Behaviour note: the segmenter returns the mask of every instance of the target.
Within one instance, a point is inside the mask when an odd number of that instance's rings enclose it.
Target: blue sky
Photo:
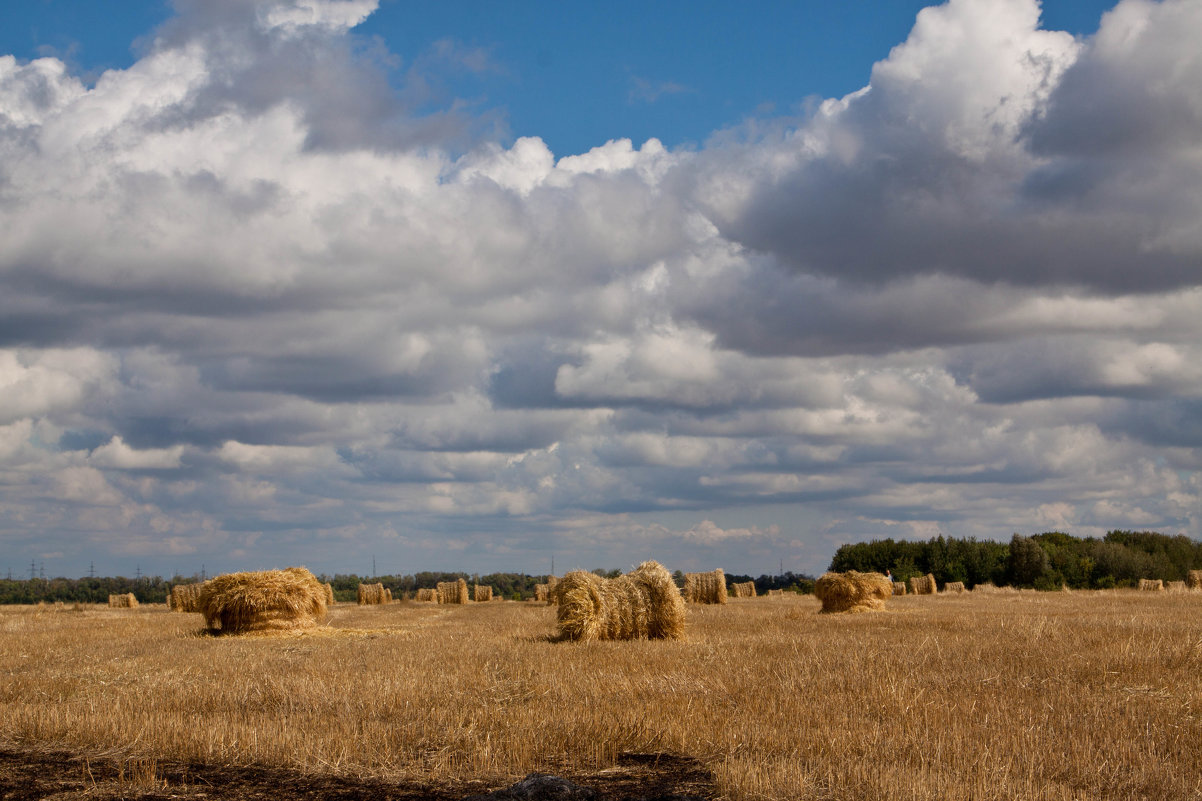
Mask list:
[[[388,52],[397,84],[418,61],[433,85],[432,105],[459,100],[478,113],[499,113],[505,136],[540,136],[557,156],[579,153],[613,138],[630,138],[637,144],[656,136],[668,147],[700,146],[716,131],[737,126],[746,119],[802,115],[814,99],[841,96],[867,85],[872,65],[904,39],[925,3],[920,0],[877,2],[619,2],[600,4],[462,2],[412,3],[387,0],[353,32],[365,49],[378,40]],[[112,7],[85,0],[32,0],[7,4],[0,32],[0,51],[26,59],[55,54],[89,77],[110,68],[127,68],[146,45],[152,30],[173,15],[167,0],[128,0],[114,14]],[[1110,0],[1048,0],[1043,5],[1043,27],[1084,35],[1093,34]]]
[[[407,4],[358,0],[180,0],[174,5],[122,3],[116,16],[91,3],[39,0],[6,6],[0,37],[0,551],[16,576],[36,562],[50,575],[219,572],[303,564],[318,572],[454,570],[497,572],[630,566],[650,557],[682,570],[822,572],[839,544],[877,538],[979,537],[1059,530],[1090,537],[1118,527],[1202,536],[1202,61],[1202,6],[1192,0],[1089,2],[966,0],[920,4],[611,4],[597,11],[559,4]]]

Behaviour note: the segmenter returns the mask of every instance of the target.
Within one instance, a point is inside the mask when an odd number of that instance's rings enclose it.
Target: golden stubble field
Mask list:
[[[100,759],[282,768],[311,774],[501,787],[535,770],[579,777],[607,769],[624,753],[679,755],[696,759],[712,773],[718,797],[729,799],[1202,799],[1202,593],[1103,592],[974,594],[893,598],[884,613],[820,616],[815,598],[796,596],[733,600],[725,606],[690,606],[685,641],[557,643],[553,607],[503,601],[459,606],[401,603],[377,607],[335,606],[328,629],[302,635],[215,637],[201,635],[201,617],[149,605],[137,609],[0,607],[0,745],[12,749],[50,749]]]

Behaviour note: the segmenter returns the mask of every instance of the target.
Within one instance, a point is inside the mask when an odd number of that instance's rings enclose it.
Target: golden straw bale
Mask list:
[[[736,598],[752,598],[756,597],[756,589],[753,581],[739,583],[732,583],[731,588],[731,594]]]
[[[727,603],[728,594],[724,570],[720,568],[710,572],[696,573],[686,573],[683,592],[683,596],[687,602],[701,604],[723,604]]]
[[[493,589],[491,586],[475,584],[473,590],[473,598],[474,602],[478,602],[491,601],[493,597]]]
[[[327,607],[334,605],[335,601],[334,592],[332,586],[329,582],[324,585]]]
[[[768,597],[783,597],[785,593],[785,589],[770,589],[766,592]]]
[[[1165,583],[1165,588],[1167,591],[1180,592],[1186,591],[1187,587],[1185,581],[1169,581]]]
[[[961,593],[965,592],[965,586],[963,582],[946,582],[944,590],[945,593]]]
[[[312,573],[302,567],[292,567],[282,570],[234,573],[218,576],[205,583],[198,599],[198,609],[204,616],[207,629],[224,633],[241,633],[266,630],[290,630],[313,627],[325,618],[327,610],[325,589]]]
[[[1146,591],[1162,591],[1164,587],[1162,579],[1139,579],[1139,590]]]
[[[647,561],[630,573],[613,579],[605,579],[585,571],[573,571],[565,576],[557,589],[559,604],[557,618],[561,636],[571,640],[679,639],[683,637],[685,625],[685,603],[669,572],[657,562]]]
[[[139,604],[133,593],[123,593],[119,594],[110,594],[108,605],[115,608],[130,608],[137,607]]]
[[[906,583],[902,581],[893,581],[893,594],[896,596],[904,596],[906,593]]]
[[[1191,570],[1188,572],[1186,581],[1188,589],[1202,589],[1202,570]]]
[[[468,590],[466,582],[462,577],[457,580],[450,582],[438,582],[437,587],[437,600],[439,604],[465,604],[469,602]]]
[[[420,602],[437,602],[438,598],[436,589],[432,588],[422,588],[416,590],[415,601]]]
[[[198,612],[197,602],[203,585],[199,583],[178,584],[171,588],[171,593],[169,597],[169,606],[173,611],[186,612]]]
[[[386,603],[386,590],[380,582],[370,584],[359,584],[357,590],[357,601],[359,605],[380,605]]]
[[[386,587],[383,592],[384,592],[384,604],[392,603],[393,599],[391,589]]]
[[[535,584],[535,591],[534,600],[538,602],[547,602],[549,599],[548,584]]]
[[[880,573],[863,573],[856,571],[849,571],[842,573],[827,573],[820,577],[815,585],[814,595],[822,602],[822,613],[846,612],[855,613],[884,609],[884,601],[892,595],[892,582]]]
[[[911,593],[916,595],[929,594],[938,594],[937,585],[933,574],[928,574],[925,576],[914,576],[909,579]]]

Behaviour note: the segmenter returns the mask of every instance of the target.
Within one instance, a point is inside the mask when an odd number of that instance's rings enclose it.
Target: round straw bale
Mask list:
[[[469,602],[468,591],[466,582],[462,577],[455,581],[449,582],[438,582],[437,587],[437,600],[439,604],[465,604]]]
[[[965,586],[963,582],[957,582],[945,582],[944,593],[961,593],[965,592]]]
[[[702,604],[727,604],[728,594],[724,571],[720,568],[710,572],[700,573],[686,573],[683,595],[687,602]]]
[[[357,590],[357,601],[359,605],[379,605],[387,602],[386,590],[381,582],[370,584],[359,584]]]
[[[133,593],[123,593],[119,594],[109,594],[109,606],[115,608],[133,608],[138,606],[139,604]]]
[[[1139,589],[1145,591],[1163,591],[1164,587],[1163,580],[1159,579],[1139,579]]]
[[[326,598],[327,607],[334,605],[335,599],[332,584],[326,582],[324,587]]]
[[[856,571],[849,571],[842,573],[826,573],[817,580],[815,587],[815,595],[822,603],[821,613],[847,612],[856,613],[883,609],[885,600],[892,596],[892,583],[884,575],[877,573],[863,573]]]
[[[630,573],[613,579],[604,579],[586,571],[573,571],[561,579],[557,591],[559,605],[557,616],[561,636],[570,640],[677,639],[683,636],[685,623],[685,604],[668,571],[655,561],[647,561]]]
[[[1187,575],[1186,584],[1189,589],[1202,589],[1202,570],[1190,570]]]
[[[198,612],[197,602],[203,585],[199,583],[191,583],[172,586],[169,606],[173,611],[186,612]]]
[[[749,581],[740,583],[732,583],[731,588],[731,594],[736,598],[753,598],[757,596],[756,588],[754,581]]]
[[[902,581],[893,581],[893,594],[896,596],[904,596],[906,593],[906,583]]]
[[[313,627],[326,616],[326,590],[311,572],[299,566],[282,570],[234,573],[215,577],[204,584],[197,602],[198,608],[210,630],[225,633],[241,633],[266,630],[290,630]]]
[[[925,576],[912,576],[909,580],[911,593],[916,595],[929,594],[937,594],[937,585],[933,574],[928,574]]]
[[[475,584],[473,590],[473,602],[480,602],[491,601],[493,597],[493,588],[488,585],[483,585]]]

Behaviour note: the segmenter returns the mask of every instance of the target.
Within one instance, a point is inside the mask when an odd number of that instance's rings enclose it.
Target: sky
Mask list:
[[[78,0],[32,0],[0,11],[0,229],[0,575],[193,574],[304,565],[317,572],[518,571],[627,568],[652,557],[672,569],[822,573],[840,543],[944,536],[995,539],[1059,529],[1082,537],[1135,528],[1202,538],[1202,55],[1202,4],[1192,1],[955,0],[925,9],[920,3],[664,3],[580,8],[549,3],[378,3],[374,0],[181,0],[122,4],[119,16]]]

